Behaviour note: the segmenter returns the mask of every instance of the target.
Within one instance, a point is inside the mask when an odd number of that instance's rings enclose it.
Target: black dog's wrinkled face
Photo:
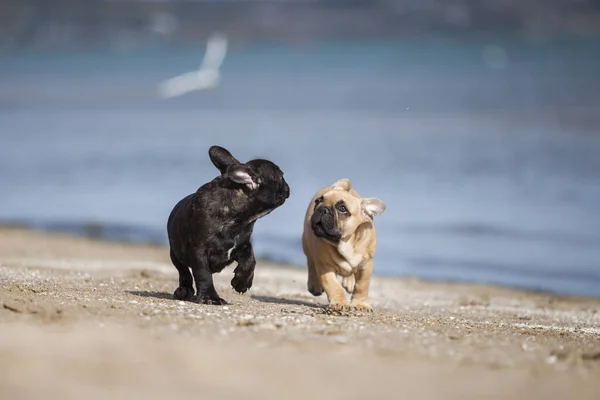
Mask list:
[[[213,146],[209,151],[210,158],[213,163],[220,171],[222,175],[234,183],[238,185],[243,194],[251,205],[255,213],[251,219],[255,220],[267,214],[283,204],[290,194],[290,189],[284,178],[284,174],[278,166],[269,160],[259,159],[252,160],[246,163],[242,163],[235,158],[224,148],[217,146]]]
[[[284,174],[277,165],[267,160],[258,159],[247,162],[245,165],[252,180],[256,184],[250,193],[250,197],[255,199],[261,203],[268,207],[278,207],[283,204],[290,194],[290,189],[284,178]]]

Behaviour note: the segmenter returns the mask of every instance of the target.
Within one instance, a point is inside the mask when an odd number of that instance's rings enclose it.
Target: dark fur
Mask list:
[[[200,187],[197,191],[178,202],[170,214],[167,226],[170,248],[170,257],[179,273],[179,286],[174,293],[174,299],[187,300],[194,296],[193,282],[195,281],[198,300],[206,304],[228,304],[216,293],[211,274],[220,272],[234,261],[238,262],[231,285],[237,292],[244,293],[251,288],[256,264],[250,239],[256,220],[282,205],[289,196],[289,187],[283,177],[283,172],[271,161],[259,159],[241,163],[222,147],[214,146],[209,149],[209,156],[214,165],[219,169],[221,175]],[[228,257],[228,252],[235,245],[234,249]]]

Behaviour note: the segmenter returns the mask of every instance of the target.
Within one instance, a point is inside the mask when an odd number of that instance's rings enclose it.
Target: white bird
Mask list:
[[[206,52],[198,70],[183,74],[164,81],[159,84],[158,90],[161,97],[166,98],[170,98],[182,95],[192,91],[210,89],[219,85],[220,81],[220,67],[225,57],[228,43],[226,37],[221,34],[215,33],[209,37],[206,48]]]

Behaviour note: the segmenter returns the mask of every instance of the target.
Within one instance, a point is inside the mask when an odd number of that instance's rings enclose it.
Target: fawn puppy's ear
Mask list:
[[[386,208],[386,204],[381,200],[377,198],[362,198],[361,201],[361,210],[368,218],[372,219],[376,216],[380,215],[384,212]]]

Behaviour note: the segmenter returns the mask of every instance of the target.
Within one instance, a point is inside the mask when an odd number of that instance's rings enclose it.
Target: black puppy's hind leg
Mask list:
[[[179,287],[174,291],[173,297],[177,300],[189,300],[194,296],[193,279],[190,269],[177,258],[172,250],[170,252],[170,257],[172,262],[177,269],[179,273]]]

